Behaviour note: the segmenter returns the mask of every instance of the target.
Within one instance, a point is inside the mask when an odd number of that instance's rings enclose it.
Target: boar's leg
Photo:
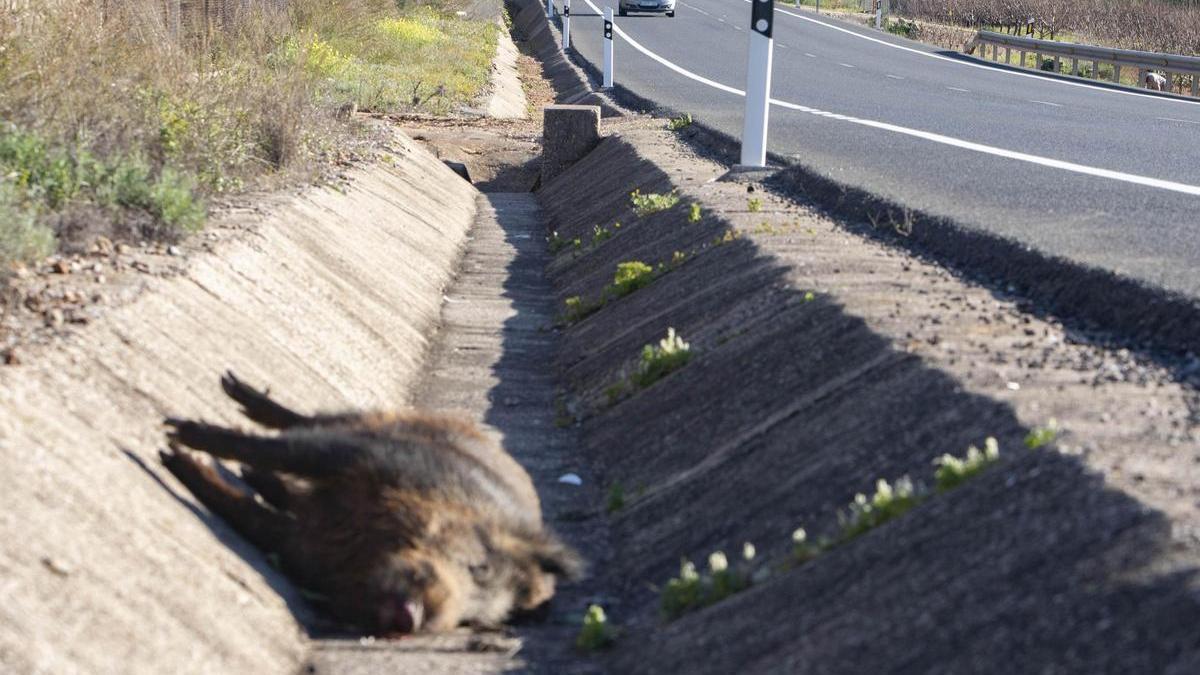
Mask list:
[[[287,517],[270,511],[255,501],[253,496],[245,494],[222,479],[212,467],[200,464],[185,451],[173,446],[171,451],[160,451],[160,458],[165,467],[202,503],[213,513],[224,520],[246,539],[260,549],[267,552],[278,552],[289,540],[290,529]]]
[[[207,452],[217,457],[234,460],[260,470],[277,471],[311,477],[321,477],[340,472],[358,459],[360,450],[357,446],[328,439],[309,437],[260,437],[200,422],[169,418],[164,422],[173,429],[168,432],[169,439],[188,447]]]
[[[221,379],[221,386],[227,395],[242,406],[242,412],[251,420],[268,428],[282,430],[300,427],[315,427],[335,425],[351,422],[362,417],[358,413],[305,415],[294,411],[274,401],[269,395],[269,391],[260,391],[239,380],[230,370]]]
[[[269,471],[255,469],[250,466],[243,466],[240,477],[268,503],[280,511],[285,511],[290,508],[292,496],[287,486],[277,473]]]

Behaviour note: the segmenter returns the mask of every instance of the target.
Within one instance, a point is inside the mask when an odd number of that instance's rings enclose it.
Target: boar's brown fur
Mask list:
[[[276,435],[254,435],[193,421],[167,419],[172,451],[162,453],[162,462],[197,498],[259,548],[278,557],[283,569],[297,584],[326,598],[330,612],[374,634],[448,630],[463,623],[493,627],[515,611],[535,609],[554,594],[556,576],[571,577],[580,571],[579,557],[543,527],[539,500],[528,474],[501,447],[469,421],[446,415],[423,412],[357,413],[305,416],[286,408],[227,373],[221,386],[250,419],[280,432]],[[181,445],[242,463],[244,480],[260,494],[262,501],[224,481],[212,467],[199,462]]]

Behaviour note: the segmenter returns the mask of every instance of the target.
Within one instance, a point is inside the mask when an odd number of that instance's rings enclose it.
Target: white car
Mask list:
[[[627,16],[629,12],[639,12],[664,13],[669,17],[674,17],[676,0],[619,0],[618,12],[621,17]]]

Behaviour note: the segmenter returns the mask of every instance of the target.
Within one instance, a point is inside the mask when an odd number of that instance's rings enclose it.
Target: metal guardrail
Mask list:
[[[1099,64],[1113,64],[1112,81],[1120,84],[1122,69],[1126,67],[1136,68],[1138,86],[1148,86],[1147,73],[1158,72],[1166,76],[1168,84],[1178,82],[1182,91],[1184,81],[1190,80],[1190,89],[1193,96],[1200,95],[1200,57],[1195,57],[1103,47],[1038,39],[980,30],[964,47],[964,53],[973,54],[976,48],[980,48],[980,57],[987,59],[987,47],[991,45],[991,60],[1011,64],[1013,53],[1018,54],[1018,65],[1025,67],[1027,53],[1035,53],[1038,69],[1081,76],[1080,63],[1090,63],[1089,75],[1094,79],[1099,79]],[[1052,68],[1043,59],[1043,54],[1053,58]],[[1070,70],[1063,71],[1063,61],[1070,59]],[[1005,49],[1001,60],[1000,49]]]

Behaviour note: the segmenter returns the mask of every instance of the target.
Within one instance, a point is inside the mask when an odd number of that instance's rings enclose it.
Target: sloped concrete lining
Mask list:
[[[1103,672],[1191,672],[1200,661],[1200,599],[1195,578],[1200,565],[1200,513],[1196,511],[1195,393],[1149,362],[1136,362],[1126,377],[1115,364],[1124,356],[1022,311],[996,291],[966,284],[930,263],[856,236],[806,206],[785,202],[749,185],[715,181],[725,168],[699,159],[662,129],[637,128],[632,121],[612,123],[598,148],[537,193],[560,240],[582,244],[562,248],[548,268],[559,297],[598,301],[620,262],[641,261],[663,270],[650,285],[605,305],[565,330],[557,364],[582,423],[580,449],[602,486],[624,486],[626,505],[610,516],[612,553],[601,580],[609,616],[623,631],[604,662],[611,673]],[[929,499],[898,519],[833,547],[802,566],[789,566],[792,530],[803,525],[812,538],[840,536],[839,517],[857,493],[872,493],[876,479],[907,476],[932,486],[935,457],[981,445],[987,435],[999,439],[1001,462],[960,487]],[[770,575],[742,593],[668,623],[660,613],[660,591],[686,557],[702,568],[710,551],[723,550],[735,560],[745,541],[754,543]],[[694,350],[689,364],[643,390],[627,384],[643,347],[662,338],[672,326]],[[640,217],[630,208],[632,191],[679,194],[676,207]],[[1025,449],[1025,434],[1055,416],[1066,430],[1056,447]],[[607,227],[612,237],[595,242],[595,226]]]
[[[261,555],[205,510],[159,466],[155,453],[163,444],[161,420],[167,413],[243,425],[216,381],[226,367],[303,409],[404,405],[441,311],[442,298],[475,212],[476,191],[409,138],[397,136],[392,161],[353,171],[346,192],[318,187],[273,205],[261,223],[237,217],[216,227],[227,235],[210,254],[196,250],[184,274],[171,278],[146,277],[145,290],[47,351],[25,353],[24,365],[0,369],[0,665],[5,673],[294,673],[305,655],[305,639],[292,610],[303,613],[303,603]]]
[[[537,0],[508,0],[507,5],[513,16],[514,36],[527,43],[528,48],[541,64],[544,75],[555,91],[557,103],[600,106],[604,117],[622,116],[624,112],[608,95],[596,91],[584,70],[572,62],[563,52],[561,34],[556,25],[547,20],[544,5]]]
[[[501,21],[497,36],[497,52],[493,62],[493,68],[484,112],[490,117],[501,119],[523,119],[527,117],[527,100],[517,72],[517,60],[520,53]]]

